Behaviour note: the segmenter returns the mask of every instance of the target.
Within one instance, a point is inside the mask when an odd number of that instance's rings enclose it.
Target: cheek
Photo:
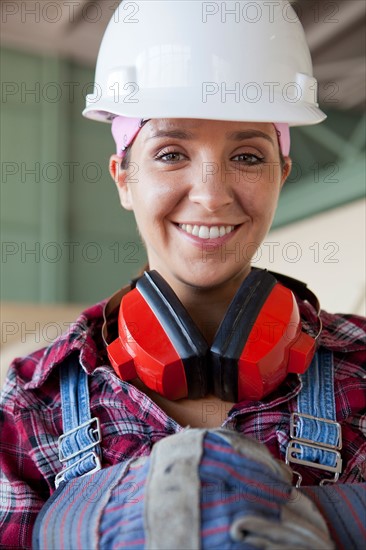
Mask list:
[[[250,200],[253,207],[258,213],[264,216],[267,214],[270,215],[276,207],[280,191],[280,185],[281,181],[280,176],[280,169],[272,164],[267,164],[262,166],[260,171],[254,177],[254,181],[249,187]]]
[[[153,218],[157,218],[168,215],[169,213],[181,199],[183,194],[181,186],[175,184],[171,182],[165,182],[163,178],[155,177],[145,177],[141,174],[139,180],[133,183],[130,188],[133,206],[135,214],[145,218],[141,220],[145,222]]]
[[[246,186],[237,192],[237,199],[240,203],[244,211],[253,219],[267,219],[271,216],[276,207],[279,193],[277,188],[274,184],[269,185],[268,182],[261,182],[259,181],[254,184],[252,182],[250,185],[246,184]]]

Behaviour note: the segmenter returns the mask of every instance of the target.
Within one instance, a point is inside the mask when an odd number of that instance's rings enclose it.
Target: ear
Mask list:
[[[285,156],[287,157],[284,157],[285,163],[282,172],[280,188],[281,190],[284,184],[291,172],[292,166],[292,160],[289,156]]]
[[[125,209],[129,210],[133,210],[132,199],[128,182],[128,170],[122,168],[121,164],[123,158],[115,154],[110,157],[109,166],[109,170],[110,174],[116,185],[117,189],[120,199],[121,204]]]

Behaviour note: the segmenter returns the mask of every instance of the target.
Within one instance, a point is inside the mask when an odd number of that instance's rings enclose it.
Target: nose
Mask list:
[[[192,202],[200,204],[207,210],[211,212],[217,211],[233,202],[234,198],[231,186],[231,179],[230,174],[226,171],[224,163],[219,164],[216,162],[203,162],[200,170],[196,170],[192,177],[192,182],[189,197]]]

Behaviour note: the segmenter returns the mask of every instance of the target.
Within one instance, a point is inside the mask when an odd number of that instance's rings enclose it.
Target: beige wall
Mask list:
[[[261,248],[261,257],[254,265],[263,267],[295,277],[307,283],[309,287],[317,294],[323,309],[333,312],[356,313],[365,316],[366,245],[365,241],[366,227],[366,200],[359,200],[343,206],[286,226],[270,232]]]

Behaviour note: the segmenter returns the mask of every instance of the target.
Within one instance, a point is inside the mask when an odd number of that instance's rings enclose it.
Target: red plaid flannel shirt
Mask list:
[[[104,301],[84,311],[70,329],[50,346],[25,357],[16,359],[10,367],[1,398],[0,420],[1,446],[0,539],[2,548],[31,548],[31,535],[36,516],[54,489],[54,477],[61,467],[58,457],[58,439],[63,431],[58,368],[72,352],[79,350],[81,364],[90,376],[90,400],[92,416],[99,416],[102,430],[102,450],[104,467],[126,459],[149,454],[154,443],[163,437],[181,430],[181,426],[134,386],[119,380],[110,366],[101,336],[102,316]],[[339,483],[356,483],[366,480],[366,411],[366,328],[365,319],[352,315],[334,315],[322,311],[323,329],[319,343],[334,352],[335,378],[335,394],[337,418],[342,427],[343,445],[342,452],[343,468]],[[267,446],[274,456],[283,460],[289,439],[289,418],[296,405],[296,401],[301,385],[296,375],[289,375],[285,381],[275,392],[258,402],[243,401],[229,411],[223,410],[223,425],[255,438]],[[305,485],[317,485],[323,474],[319,470],[299,467]],[[314,311],[307,303],[299,301],[300,309],[304,324],[310,332],[314,327]],[[111,327],[115,326],[117,313]]]

